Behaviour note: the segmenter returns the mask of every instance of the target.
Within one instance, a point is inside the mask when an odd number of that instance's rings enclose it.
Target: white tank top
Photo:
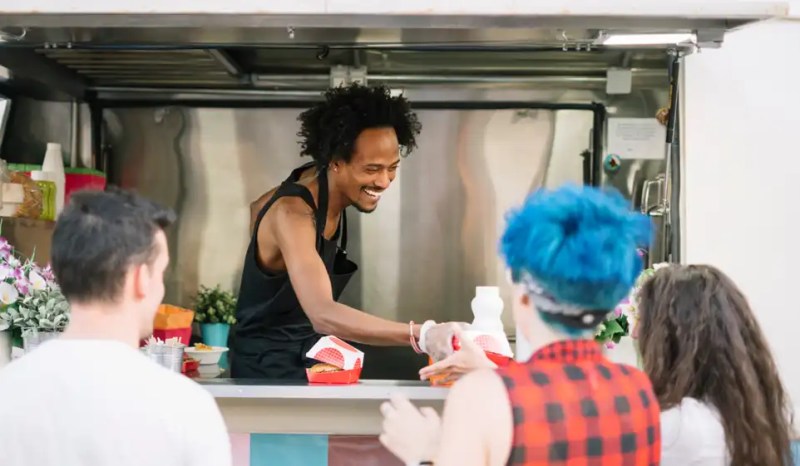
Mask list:
[[[692,398],[684,398],[680,405],[665,411],[661,412],[661,425],[662,445],[661,466],[730,466],[729,462],[724,431],[718,411],[711,405]]]

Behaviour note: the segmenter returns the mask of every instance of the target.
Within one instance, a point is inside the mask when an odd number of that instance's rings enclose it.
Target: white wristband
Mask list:
[[[420,329],[420,334],[418,344],[421,350],[425,353],[427,353],[426,342],[426,334],[429,329],[438,324],[432,320],[426,320],[422,325]]]

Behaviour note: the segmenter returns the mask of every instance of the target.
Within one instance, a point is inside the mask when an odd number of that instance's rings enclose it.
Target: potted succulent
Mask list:
[[[26,352],[31,350],[40,344],[59,335],[65,328],[69,321],[70,305],[57,287],[46,287],[41,289],[35,289],[20,299],[16,306],[9,308],[8,312],[14,325],[21,329],[21,334]]]
[[[222,290],[219,285],[213,288],[209,288],[201,285],[200,289],[195,298],[195,321],[199,323],[203,342],[208,346],[227,347],[230,326],[236,323],[235,314],[237,300],[232,292]]]

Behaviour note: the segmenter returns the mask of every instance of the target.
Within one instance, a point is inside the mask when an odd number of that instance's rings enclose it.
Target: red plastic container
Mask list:
[[[106,177],[102,172],[95,170],[83,168],[65,168],[65,197],[64,204],[67,204],[73,192],[81,190],[105,190],[106,186]]]
[[[512,360],[512,358],[490,351],[484,351],[490,361],[491,361],[499,367],[506,367]],[[447,387],[451,386],[453,382],[444,382],[448,375],[449,374],[442,374],[430,378],[429,380],[432,385]],[[452,338],[451,343],[454,351],[459,351],[461,348],[460,342],[455,334]],[[429,365],[435,363],[429,356]],[[486,347],[480,343],[482,342],[477,342],[482,347]]]
[[[160,330],[157,329],[153,331],[153,337],[158,338],[164,341],[170,338],[177,337],[183,345],[189,346],[192,332],[191,326],[187,328]]]
[[[321,339],[305,354],[308,357],[344,370],[333,372],[314,373],[310,369],[306,370],[308,381],[313,384],[353,384],[359,381],[363,363],[363,353],[351,345],[336,337],[326,336]]]
[[[353,384],[359,381],[362,368],[359,360],[353,369],[331,372],[313,373],[310,369],[306,369],[308,381],[313,384]]]
[[[67,204],[72,193],[76,191],[84,189],[95,190],[105,190],[107,182],[105,174],[97,170],[86,168],[69,168],[65,167],[65,188],[64,186],[65,195],[64,204]],[[8,164],[9,170],[23,173],[29,177],[32,171],[41,170],[42,166],[33,164]]]

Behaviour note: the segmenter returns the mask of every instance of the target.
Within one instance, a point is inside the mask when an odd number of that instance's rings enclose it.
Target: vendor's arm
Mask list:
[[[316,232],[312,210],[299,199],[288,198],[274,205],[275,211],[274,221],[270,222],[268,234],[275,239],[284,261],[293,287],[303,309],[317,332],[326,335],[332,335],[359,343],[382,345],[409,345],[409,324],[395,322],[377,317],[337,302],[333,298],[331,283],[325,266],[316,249]],[[413,330],[415,338],[419,338],[419,326],[415,325]]]

